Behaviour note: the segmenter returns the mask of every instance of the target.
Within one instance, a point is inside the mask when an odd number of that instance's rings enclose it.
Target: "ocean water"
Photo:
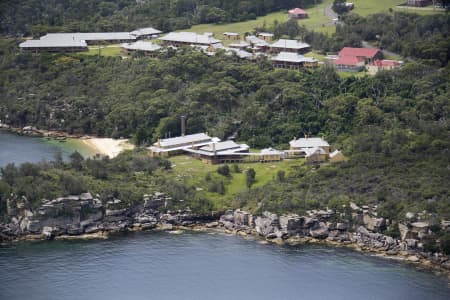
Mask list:
[[[311,299],[393,299],[397,300],[450,299],[450,289],[446,278],[437,276],[429,272],[420,271],[408,265],[344,249],[321,246],[293,246],[264,245],[254,240],[247,240],[241,237],[218,234],[196,233],[173,234],[158,232],[140,232],[120,235],[105,240],[33,242],[23,242],[0,248],[0,299],[32,299],[36,300],[67,299]]]
[[[88,147],[83,145],[81,141],[70,139],[65,142],[60,142],[43,138],[20,136],[3,131],[0,130],[0,167],[12,162],[18,165],[25,162],[38,162],[44,160],[50,161],[54,159],[57,152],[61,151],[64,159],[67,159],[70,154],[77,150],[84,156],[89,156],[94,153]]]

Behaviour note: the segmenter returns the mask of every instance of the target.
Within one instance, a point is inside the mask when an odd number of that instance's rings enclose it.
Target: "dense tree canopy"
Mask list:
[[[114,31],[130,31],[140,27],[153,26],[164,31],[171,31],[177,29],[188,28],[194,24],[232,22],[253,19],[259,16],[282,9],[287,9],[298,6],[303,7],[316,3],[315,0],[183,0],[56,0],[49,1],[35,0],[2,0],[0,4],[0,34],[9,35],[40,35],[47,32],[62,31],[73,32]]]

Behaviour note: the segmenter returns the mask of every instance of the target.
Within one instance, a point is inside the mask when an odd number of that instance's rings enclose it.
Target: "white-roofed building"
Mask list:
[[[260,153],[261,158],[260,161],[263,162],[269,162],[280,161],[285,157],[285,153],[284,151],[280,151],[272,148],[264,148],[266,149],[262,149]]]
[[[271,58],[272,63],[275,68],[298,69],[305,68],[318,67],[318,60],[310,57],[306,57],[297,53],[291,52],[280,52],[275,56]]]
[[[271,33],[261,32],[257,34],[257,37],[260,39],[267,41],[272,41],[274,36],[275,35]]]
[[[126,50],[128,54],[132,53],[133,52],[141,52],[145,53],[146,56],[151,56],[151,57],[155,56],[158,51],[162,48],[160,45],[154,44],[150,42],[142,41],[136,41],[138,42],[130,43],[122,43],[121,47]]]
[[[296,40],[284,39],[280,39],[269,46],[272,53],[287,52],[294,52],[299,54],[303,54],[308,52],[311,50],[311,46],[309,44],[301,42]]]
[[[269,48],[269,44],[268,42],[257,37],[253,35],[251,35],[246,37],[246,41],[250,44],[251,47],[254,52],[266,52]]]
[[[220,138],[213,138],[204,133],[196,133],[198,134],[193,134],[159,140],[150,147],[147,148],[151,156],[159,156],[166,157],[184,152],[185,149],[196,149],[209,144],[220,141]]]
[[[41,52],[39,51],[50,52],[70,52],[87,51],[88,49],[87,43],[83,40],[68,38],[64,38],[60,39],[55,39],[41,40],[43,39],[35,40],[27,40],[18,45],[20,49],[26,51]]]
[[[243,49],[247,48],[251,46],[250,43],[243,41],[238,42],[240,43],[232,43],[228,45],[229,48],[242,49]]]
[[[327,151],[326,151],[321,147],[315,147],[313,148],[307,148],[305,151],[306,155],[305,156],[305,162],[308,163],[319,163],[327,161],[329,156]]]
[[[289,143],[290,145],[290,149],[293,150],[301,150],[306,152],[316,148],[320,148],[324,150],[327,155],[329,153],[330,145],[324,139],[316,137],[307,137],[305,138],[294,139]]]
[[[135,36],[138,39],[153,39],[158,37],[162,32],[152,27],[148,27],[144,28],[140,28],[130,32],[130,34]]]
[[[65,39],[84,40],[87,44],[112,43],[116,43],[131,42],[136,40],[136,36],[133,35],[128,32],[94,32],[92,33],[50,33],[45,35],[40,38],[40,40],[45,40],[45,41]]]
[[[214,44],[221,43],[221,41],[213,37],[209,34],[199,34],[191,32],[171,32],[165,36],[158,38],[162,41],[164,45],[169,46],[198,45],[208,46]]]
[[[336,150],[329,154],[329,161],[333,163],[341,162],[346,160],[346,158],[341,151],[337,150]]]
[[[204,162],[210,164],[225,163],[242,162],[245,158],[244,153],[248,153],[250,149],[248,145],[244,144],[238,144],[233,141],[229,140],[227,141],[211,143],[198,149],[191,148],[185,149],[186,152],[191,153],[192,156],[200,159]]]

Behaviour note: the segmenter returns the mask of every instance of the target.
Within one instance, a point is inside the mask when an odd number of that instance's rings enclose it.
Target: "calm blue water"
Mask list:
[[[43,138],[28,137],[16,135],[0,130],[0,167],[4,166],[9,163],[13,162],[17,165],[26,162],[38,162],[44,160],[50,161],[54,159],[55,155],[58,150],[62,152],[63,158],[67,158],[75,149],[84,155],[88,154],[88,150],[83,148],[81,144],[76,141],[69,141],[64,143],[56,142],[50,142]]]
[[[189,233],[174,235],[167,233],[143,232],[118,236],[109,240],[85,241],[26,242],[0,248],[0,299],[33,299],[37,300],[66,299],[358,299],[394,299],[398,300],[431,299],[450,299],[450,290],[445,279],[426,272],[421,272],[410,266],[348,250],[318,246],[282,247],[274,245],[265,245],[234,236],[214,235],[202,233]]]

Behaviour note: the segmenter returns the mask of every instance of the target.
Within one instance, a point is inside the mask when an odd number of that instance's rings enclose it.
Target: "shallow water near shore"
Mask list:
[[[94,154],[93,150],[83,144],[80,140],[72,139],[68,139],[64,142],[60,142],[52,139],[48,140],[45,138],[21,136],[0,130],[0,167],[7,165],[9,163],[14,163],[18,165],[25,162],[39,162],[43,160],[49,161],[54,160],[56,152],[60,150],[65,160],[68,156],[76,150],[86,157]]]
[[[450,299],[450,293],[447,278],[418,270],[412,266],[345,249],[316,245],[289,246],[265,245],[236,236],[189,232],[177,235],[160,232],[139,232],[118,235],[106,240],[33,242],[22,242],[0,248],[0,299],[413,299]]]

